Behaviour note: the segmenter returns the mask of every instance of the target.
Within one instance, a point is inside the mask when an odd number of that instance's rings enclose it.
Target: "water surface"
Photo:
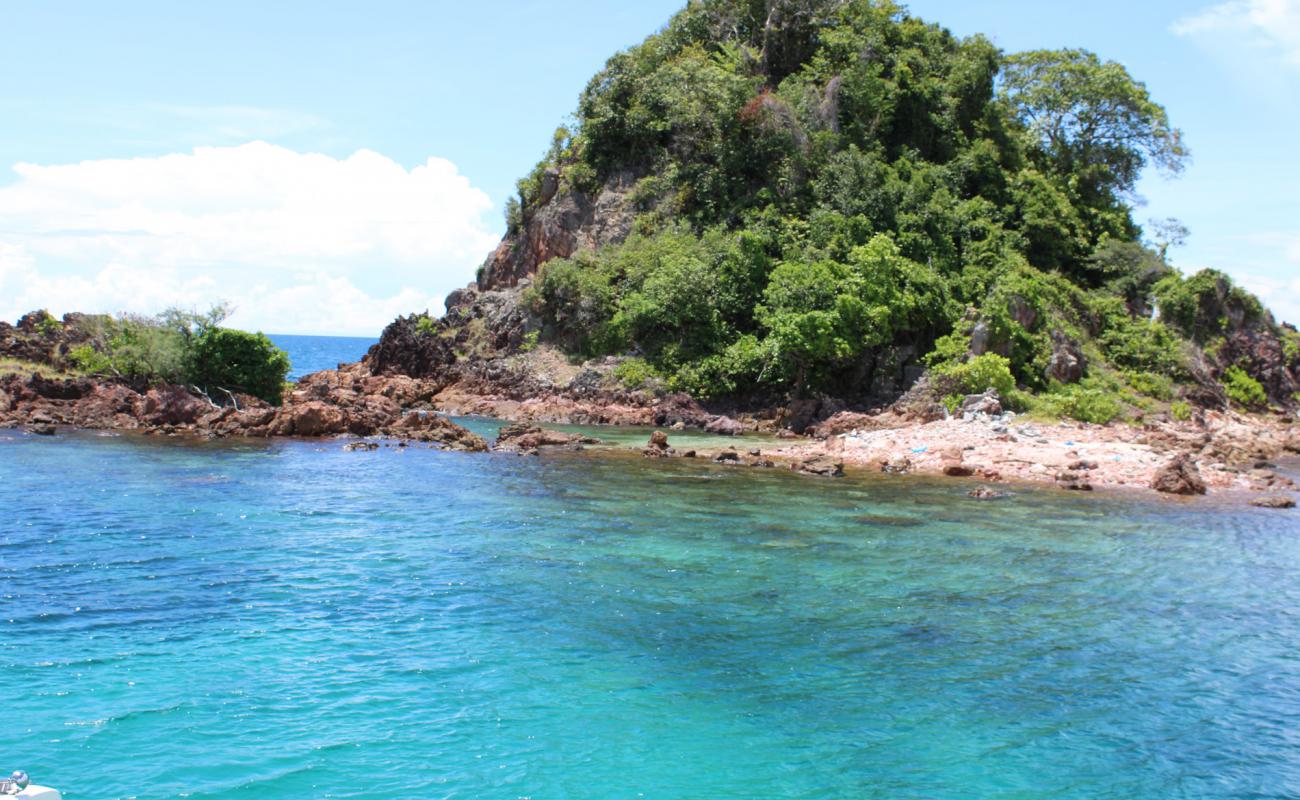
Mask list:
[[[871,477],[840,480],[608,454],[453,454],[422,448],[346,454],[337,442],[203,443],[73,433],[49,439],[0,430],[0,692],[6,711],[0,742],[4,760],[75,798],[936,798],[1252,798],[1300,796],[1300,522],[1295,514],[1148,499],[1027,491],[998,504],[967,500],[967,482]]]

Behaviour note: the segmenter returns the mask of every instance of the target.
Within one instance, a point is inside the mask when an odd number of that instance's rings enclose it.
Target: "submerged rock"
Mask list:
[[[793,468],[801,473],[825,477],[842,477],[844,473],[844,465],[842,461],[836,460],[828,456],[814,456],[793,464]]]
[[[544,447],[551,447],[571,445],[582,443],[595,443],[595,440],[579,435],[544,429],[539,426],[517,423],[504,426],[500,429],[493,449],[504,451],[529,452]]]
[[[1296,501],[1292,497],[1280,494],[1270,493],[1253,499],[1250,504],[1255,507],[1270,509],[1277,509],[1282,510],[1296,508]]]
[[[998,490],[985,486],[975,488],[969,492],[968,496],[974,499],[985,500],[1003,499],[1011,496],[1010,493]]]

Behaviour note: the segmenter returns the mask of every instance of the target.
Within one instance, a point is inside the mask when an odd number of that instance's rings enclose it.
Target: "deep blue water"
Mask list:
[[[305,375],[322,370],[334,369],[341,363],[350,363],[360,360],[378,339],[363,337],[335,337],[277,334],[267,334],[273,343],[288,353],[291,360],[291,369],[288,379],[294,382]]]
[[[72,798],[1112,798],[1279,798],[1300,796],[1300,516],[1216,504],[1028,490],[997,504],[968,500],[966,481],[859,476],[838,480],[592,453],[558,453],[539,458],[392,448],[347,454],[338,441],[207,443],[74,433],[47,438],[0,430],[0,756]]]

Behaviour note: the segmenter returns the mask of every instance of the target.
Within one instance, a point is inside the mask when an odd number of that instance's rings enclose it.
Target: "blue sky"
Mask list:
[[[39,305],[55,310],[142,311],[225,298],[238,304],[237,324],[281,332],[375,333],[394,313],[440,307],[444,293],[468,282],[502,230],[500,208],[604,59],[662,25],[682,0],[457,3],[428,1],[211,3],[0,0],[0,319]],[[1300,0],[1052,3],[915,0],[911,12],[965,35],[983,32],[1006,50],[1077,45],[1127,64],[1185,132],[1195,160],[1180,180],[1144,179],[1139,219],[1178,217],[1193,234],[1173,258],[1186,270],[1215,265],[1240,277],[1286,318],[1300,319],[1300,164],[1293,148],[1300,122]]]

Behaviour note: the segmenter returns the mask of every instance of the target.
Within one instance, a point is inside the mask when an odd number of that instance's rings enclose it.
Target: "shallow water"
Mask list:
[[[605,454],[467,455],[418,448],[346,454],[336,441],[204,444],[75,433],[49,439],[0,431],[0,694],[6,705],[0,755],[74,798],[530,797],[968,798],[1297,797],[1300,787],[1300,516],[1198,503],[1026,491],[1005,502],[967,500],[967,482],[873,477],[828,481],[791,474]]]

